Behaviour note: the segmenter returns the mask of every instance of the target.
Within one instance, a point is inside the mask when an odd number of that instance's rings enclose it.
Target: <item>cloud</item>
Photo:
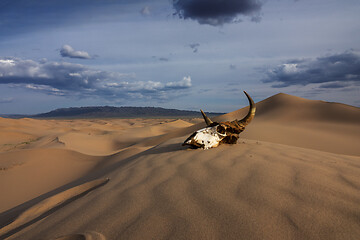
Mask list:
[[[175,10],[174,15],[178,15],[180,18],[197,20],[201,24],[206,24],[214,26],[220,26],[226,23],[240,22],[239,15],[242,15],[250,17],[252,21],[260,21],[260,11],[263,3],[259,0],[173,0],[173,6]]]
[[[263,79],[264,83],[274,82],[273,87],[285,87],[293,85],[306,85],[314,83],[327,83],[320,86],[323,88],[338,88],[347,86],[352,83],[356,82],[360,82],[360,52],[352,50],[343,53],[330,55],[323,57],[319,57],[315,59],[298,59],[290,60],[272,69],[268,70],[267,74],[267,78]]]
[[[237,68],[237,66],[233,64],[230,64],[229,66],[230,70],[236,70]]]
[[[331,89],[342,88],[347,87],[351,84],[347,83],[341,82],[331,82],[329,83],[322,84],[318,87],[321,88],[333,88]]]
[[[83,51],[76,51],[69,45],[64,45],[60,50],[60,55],[63,57],[75,58],[84,59],[91,59],[92,57],[87,52]]]
[[[152,58],[163,62],[167,62],[171,60],[170,59],[166,57],[162,57],[152,56]]]
[[[188,77],[184,77],[181,81],[175,82],[170,82],[165,84],[165,88],[170,89],[183,89],[190,88],[192,85],[191,78],[189,75]]]
[[[0,84],[9,84],[52,95],[65,96],[92,97],[99,97],[108,99],[121,98],[129,99],[134,98],[163,99],[176,95],[176,92],[188,89],[192,86],[190,77],[186,77],[179,81],[163,83],[158,81],[137,81],[134,74],[125,74],[114,72],[103,71],[92,69],[83,65],[64,62],[49,62],[45,60],[38,62],[31,60],[25,60],[11,57],[13,58],[0,58]]]
[[[4,104],[13,102],[14,99],[12,98],[0,98],[0,104]]]
[[[145,8],[144,6],[140,12],[143,16],[149,16],[151,13],[149,6],[145,6]]]
[[[163,57],[159,57],[160,62],[161,61],[165,61],[165,62],[169,61],[169,58]]]
[[[175,82],[169,82],[164,84],[160,82],[150,81],[145,82],[143,81],[136,81],[130,82],[126,81],[116,82],[111,82],[106,84],[107,87],[116,89],[120,89],[123,91],[134,93],[148,92],[149,93],[154,92],[175,90],[186,89],[190,88],[192,85],[190,76],[186,77],[185,76],[182,80]]]
[[[189,46],[193,51],[193,53],[197,53],[198,51],[199,46],[200,48],[200,44],[198,43],[191,43],[193,44],[189,44]]]

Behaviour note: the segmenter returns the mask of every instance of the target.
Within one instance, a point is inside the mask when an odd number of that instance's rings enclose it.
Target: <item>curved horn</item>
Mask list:
[[[205,121],[207,125],[208,126],[214,122],[208,117],[207,117],[205,113],[200,109],[200,110]]]
[[[237,121],[239,122],[238,123],[244,124],[245,126],[249,124],[254,117],[255,116],[256,108],[255,104],[251,97],[248,95],[246,91],[244,91],[244,92],[247,97],[249,101],[249,103],[250,105],[248,114],[242,119]]]

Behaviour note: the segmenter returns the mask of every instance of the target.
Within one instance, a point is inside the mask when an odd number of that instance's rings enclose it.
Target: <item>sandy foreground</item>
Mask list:
[[[60,239],[64,240],[91,239],[298,239],[360,239],[360,109],[346,105],[304,99],[284,94],[279,94],[257,103],[256,119],[243,131],[237,145],[223,145],[210,150],[190,149],[180,145],[192,132],[205,126],[202,119],[104,119],[70,120],[0,119],[0,239]],[[240,119],[247,114],[246,108],[212,119],[218,121]]]

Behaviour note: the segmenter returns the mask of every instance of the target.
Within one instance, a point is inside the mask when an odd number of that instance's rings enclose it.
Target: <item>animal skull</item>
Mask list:
[[[236,144],[240,134],[251,121],[254,118],[256,109],[255,105],[251,97],[244,91],[245,94],[249,100],[250,106],[248,114],[241,120],[236,120],[229,122],[219,122],[221,123],[214,122],[209,118],[205,114],[202,110],[200,110],[202,114],[207,125],[207,127],[199,130],[195,132],[189,137],[184,141],[183,145],[188,145],[194,148],[200,148],[207,149],[216,147],[220,144],[224,143],[229,144]]]

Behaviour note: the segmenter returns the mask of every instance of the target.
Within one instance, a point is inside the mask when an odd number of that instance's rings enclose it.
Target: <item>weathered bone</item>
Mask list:
[[[256,108],[255,104],[252,99],[245,90],[244,92],[248,99],[250,105],[249,107],[249,111],[248,113],[242,120],[238,121],[240,124],[244,124],[244,127],[249,124],[254,117],[255,116]]]
[[[200,109],[200,110],[205,121],[207,125],[208,126],[212,124],[213,123],[211,119],[208,117],[207,117],[205,113]]]
[[[188,145],[194,148],[200,148],[207,149],[216,147],[220,144],[224,143],[229,144],[236,144],[240,134],[251,121],[255,117],[256,108],[255,104],[250,96],[244,91],[244,92],[248,99],[250,105],[248,113],[244,118],[240,120],[236,120],[229,122],[219,122],[221,123],[214,122],[209,118],[206,115],[202,110],[200,110],[202,114],[207,125],[207,127],[199,130],[195,132],[189,137],[184,141],[183,145]]]

